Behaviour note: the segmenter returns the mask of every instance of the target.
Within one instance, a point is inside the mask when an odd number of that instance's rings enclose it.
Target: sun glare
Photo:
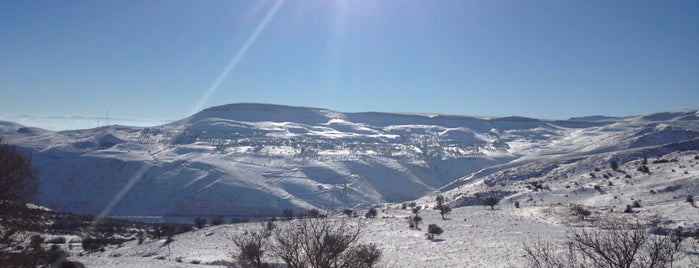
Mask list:
[[[284,0],[277,0],[269,10],[265,16],[254,30],[248,37],[243,45],[242,45],[231,59],[227,65],[220,73],[217,77],[195,104],[190,111],[190,115],[202,109],[211,97],[219,88],[222,82],[228,78],[241,60],[262,32],[263,32],[267,25],[275,15],[284,2]]]

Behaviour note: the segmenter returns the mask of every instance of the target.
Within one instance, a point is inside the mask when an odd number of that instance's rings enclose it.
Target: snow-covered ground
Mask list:
[[[374,243],[382,250],[383,256],[379,267],[520,267],[524,260],[524,252],[521,246],[524,241],[533,241],[539,238],[558,240],[565,236],[566,226],[551,224],[530,215],[538,213],[539,208],[523,208],[518,210],[513,207],[498,207],[494,211],[479,205],[455,209],[444,221],[436,210],[426,210],[419,213],[424,218],[419,229],[410,229],[405,218],[411,214],[410,210],[390,209],[381,212],[376,219],[366,219],[367,226],[360,241],[364,243]],[[121,248],[108,250],[102,253],[94,253],[84,257],[73,257],[90,267],[125,267],[129,266],[150,267],[203,267],[217,267],[210,264],[235,263],[231,253],[237,253],[234,245],[229,238],[235,233],[250,228],[257,228],[257,223],[248,223],[209,227],[189,233],[177,235],[169,245],[163,246],[164,240],[149,241],[142,245],[136,245],[135,241],[127,243]],[[443,228],[445,232],[433,240],[426,239],[426,225],[434,223]],[[279,260],[267,259],[272,263],[284,263]],[[192,260],[201,264],[192,264]]]
[[[518,172],[505,170],[510,176],[490,186],[482,181],[499,177],[494,175],[442,193],[452,205],[467,204],[454,209],[444,221],[438,211],[430,208],[435,206],[435,195],[429,195],[415,201],[418,206],[429,207],[418,212],[423,219],[419,229],[409,228],[406,218],[412,214],[410,209],[401,209],[401,203],[381,204],[377,218],[364,220],[367,225],[359,242],[376,244],[383,254],[379,267],[525,267],[526,261],[523,245],[540,240],[563,246],[567,232],[574,228],[594,228],[606,220],[613,219],[639,223],[652,227],[673,228],[682,227],[685,232],[696,232],[699,228],[699,209],[686,202],[687,195],[699,193],[699,151],[677,151],[647,160],[650,173],[638,171],[641,159],[620,163],[618,170],[612,170],[608,162],[597,159],[589,159],[553,165],[546,163],[514,168]],[[134,240],[119,248],[110,247],[107,251],[72,258],[93,267],[223,267],[237,263],[234,256],[237,252],[230,238],[237,233],[258,228],[259,222],[214,226],[175,236],[174,241],[164,246],[164,240],[152,240],[138,246]],[[698,242],[690,238],[685,241],[686,248],[674,267],[688,267],[699,262],[695,247]],[[473,195],[487,196],[501,192],[511,192],[492,210],[471,199]],[[570,212],[571,205],[582,205],[592,211],[592,215],[582,221]],[[438,224],[445,232],[430,241],[425,236],[428,224]],[[640,199],[641,208],[633,208],[633,213],[622,212],[626,205]],[[518,175],[529,174],[531,169],[547,171],[522,180]],[[267,262],[281,264],[280,260],[266,258]],[[537,182],[543,189],[533,187],[530,182]],[[342,220],[344,216],[334,215],[332,220]],[[521,208],[514,207],[515,201],[520,201]]]

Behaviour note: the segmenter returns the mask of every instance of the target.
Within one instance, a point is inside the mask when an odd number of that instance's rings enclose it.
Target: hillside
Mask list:
[[[623,164],[642,158],[678,151],[695,151],[699,142],[699,111],[684,111],[620,118],[551,121],[519,117],[483,118],[462,116],[373,113],[343,113],[324,109],[258,104],[230,104],[206,109],[187,118],[156,127],[109,126],[92,129],[54,132],[3,122],[0,134],[3,139],[30,153],[41,180],[40,203],[45,206],[76,213],[134,217],[219,215],[249,217],[279,215],[283,209],[303,210],[310,208],[333,210],[368,207],[373,204],[411,200],[442,191],[467,201],[473,187],[488,187],[508,181],[557,176],[594,166],[604,167],[613,157]],[[507,198],[529,198],[521,192],[523,183],[505,182],[509,186],[500,190]],[[490,187],[478,191],[493,191]]]
[[[379,267],[527,267],[524,246],[540,240],[552,243],[561,249],[565,249],[565,241],[571,230],[585,228],[592,230],[610,220],[618,220],[639,223],[652,234],[666,235],[670,230],[680,228],[686,239],[673,267],[696,267],[698,260],[699,240],[689,237],[699,234],[699,209],[685,201],[688,195],[699,191],[699,153],[695,151],[678,151],[648,159],[649,172],[637,171],[643,159],[620,163],[617,170],[612,170],[607,163],[599,166],[595,160],[578,162],[553,168],[546,164],[531,163],[525,168],[513,168],[502,172],[510,175],[489,186],[483,181],[476,181],[443,193],[454,209],[443,220],[437,210],[432,209],[435,205],[435,196],[426,196],[416,201],[416,205],[424,208],[418,213],[423,219],[419,228],[409,228],[406,218],[412,215],[410,208],[403,208],[402,204],[389,203],[380,205],[377,218],[363,220],[366,226],[359,241],[374,244],[383,252]],[[175,236],[169,244],[163,239],[152,239],[139,246],[134,240],[119,247],[109,246],[106,251],[77,256],[79,250],[74,251],[74,259],[91,266],[108,267],[138,266],[143,267],[228,267],[237,265],[235,245],[230,238],[237,234],[260,228],[259,223],[239,223],[208,227]],[[492,196],[510,192],[493,210],[482,205],[482,200],[470,199],[475,195]],[[445,232],[433,240],[425,239],[427,224],[438,224]],[[580,220],[570,209],[579,204],[591,212],[590,216]],[[270,256],[269,251],[264,259],[275,267],[283,267],[283,262]],[[624,212],[624,207],[638,200],[641,207],[633,207],[631,212]],[[342,221],[346,216],[330,215],[332,221]],[[295,220],[289,223],[282,221],[276,223],[279,227],[299,222]],[[532,169],[548,171],[535,175],[531,173]],[[495,180],[499,176],[489,176],[487,180]],[[361,219],[350,219],[351,224]],[[520,208],[513,205],[519,200]]]

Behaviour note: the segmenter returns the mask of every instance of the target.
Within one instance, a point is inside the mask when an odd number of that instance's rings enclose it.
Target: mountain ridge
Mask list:
[[[24,126],[6,123],[1,130],[3,139],[31,154],[42,182],[41,204],[80,213],[129,216],[218,214],[248,216],[278,215],[284,209],[303,210],[309,208],[338,210],[349,207],[364,207],[379,203],[410,200],[469,181],[464,179],[489,169],[493,173],[542,159],[560,159],[592,156],[630,149],[679,143],[699,137],[698,111],[668,112],[590,122],[566,120],[544,120],[518,117],[487,118],[441,115],[413,115],[370,112],[360,113],[341,113],[329,109],[246,103],[211,107],[183,119],[152,127],[106,126],[93,129],[54,132],[20,131]]]

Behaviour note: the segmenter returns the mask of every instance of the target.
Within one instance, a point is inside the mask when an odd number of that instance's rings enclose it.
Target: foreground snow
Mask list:
[[[539,238],[558,240],[564,238],[566,226],[545,222],[529,216],[538,213],[539,208],[525,208],[519,209],[503,207],[493,210],[480,206],[456,208],[444,221],[436,210],[424,210],[419,214],[424,218],[419,229],[410,229],[404,217],[410,215],[409,210],[389,209],[379,213],[378,218],[366,220],[367,226],[361,240],[364,243],[374,243],[384,251],[380,267],[520,267],[524,260],[522,246],[525,241],[534,241]],[[91,267],[124,267],[128,266],[151,267],[199,267],[204,264],[233,262],[231,252],[235,252],[234,246],[228,237],[247,228],[256,228],[258,223],[249,223],[217,226],[175,236],[175,240],[167,246],[163,246],[164,240],[150,241],[138,246],[133,242],[117,249],[110,249],[105,252],[75,259]],[[431,223],[435,223],[444,229],[444,233],[433,240],[429,240],[425,238],[426,226]],[[270,263],[281,262],[269,259]],[[202,262],[197,266],[192,261]]]

